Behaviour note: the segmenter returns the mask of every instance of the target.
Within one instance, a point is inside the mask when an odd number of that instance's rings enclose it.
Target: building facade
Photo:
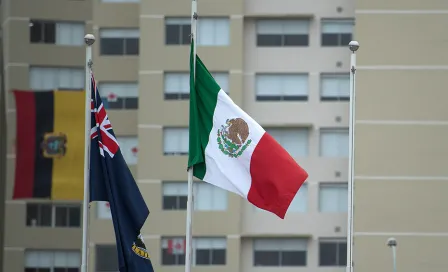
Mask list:
[[[10,89],[84,89],[84,45],[82,39],[85,33],[94,33],[93,57],[95,77],[125,158],[139,185],[151,212],[142,232],[156,270],[182,271],[185,261],[184,248],[188,138],[188,123],[190,2],[177,0],[158,1],[152,0],[42,0],[33,4],[23,0],[3,0],[1,5],[4,40],[3,46],[8,128],[4,262],[3,271],[73,271],[80,265],[81,227],[81,203],[11,201],[14,176],[15,105]],[[261,271],[267,268],[307,271],[345,271],[346,257],[348,130],[350,53],[346,46],[353,36],[355,3],[350,0],[322,3],[314,1],[217,0],[199,2],[197,51],[217,81],[232,99],[271,133],[309,173],[310,177],[293,202],[284,221],[257,209],[237,196],[199,182],[195,183],[195,210],[193,220],[194,271]],[[385,245],[388,235],[396,235],[401,250],[401,235],[408,251],[399,251],[399,263],[413,271],[420,271],[424,265],[437,272],[443,263],[442,255],[429,254],[430,247],[420,248],[413,245],[437,246],[443,253],[444,222],[439,213],[423,213],[426,209],[442,211],[443,173],[441,162],[444,130],[442,99],[427,100],[428,109],[419,111],[423,87],[443,99],[444,59],[441,47],[424,57],[416,52],[424,45],[421,41],[416,42],[414,32],[424,31],[430,41],[436,39],[428,25],[442,26],[446,15],[425,13],[418,15],[419,3],[409,4],[410,14],[381,13],[376,10],[397,8],[399,0],[370,3],[358,0],[355,37],[360,41],[359,62],[356,149],[355,269],[373,271],[391,266],[390,251]],[[91,205],[90,220],[90,271],[103,272],[117,271],[113,230],[106,202]],[[434,193],[423,194],[438,201],[413,202],[421,192],[423,182],[431,183]],[[409,44],[406,50],[379,46],[376,37]],[[427,23],[399,35],[415,18]],[[407,210],[407,220],[392,215]],[[388,196],[401,195],[403,189],[407,194],[399,201]],[[446,8],[428,3],[428,10]],[[421,262],[410,255],[423,253]],[[411,216],[420,211],[424,218]],[[371,253],[383,261],[379,265]],[[404,133],[413,135],[402,141]],[[391,157],[392,167],[384,157]]]
[[[354,261],[356,271],[392,271],[392,252],[386,245],[388,238],[395,238],[397,242],[397,271],[446,271],[448,264],[446,257],[448,222],[443,210],[448,201],[443,193],[447,187],[447,169],[443,162],[448,153],[448,145],[445,140],[448,135],[446,97],[448,58],[444,52],[447,45],[447,39],[439,34],[448,21],[448,3],[436,1],[370,1],[358,0],[356,4],[356,37],[361,43],[358,60],[355,160],[355,215],[354,219],[355,237]]]

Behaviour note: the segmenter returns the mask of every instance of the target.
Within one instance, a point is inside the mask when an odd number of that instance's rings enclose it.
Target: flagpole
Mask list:
[[[355,112],[356,90],[355,92],[356,84],[356,52],[359,48],[359,43],[356,41],[351,41],[349,44],[349,48],[352,53],[351,55],[350,72],[350,109],[349,138],[349,156],[348,179],[348,214],[347,237],[347,263],[346,272],[353,272],[353,227],[354,189],[354,158],[355,140],[354,136],[355,128]]]
[[[90,200],[89,190],[90,152],[90,146],[91,142],[90,138],[91,126],[91,72],[93,63],[92,60],[92,46],[95,41],[95,37],[91,34],[87,34],[84,38],[85,44],[87,45],[86,49],[85,72],[85,127],[84,172],[84,185],[83,208],[83,215],[82,238],[82,255],[81,272],[88,272],[88,259],[89,255],[88,234],[89,206],[89,198]]]
[[[193,165],[188,170],[188,187],[187,204],[186,227],[186,234],[185,257],[185,272],[191,272],[192,258],[192,215],[194,206],[193,183]],[[192,0],[191,5],[191,41],[194,41],[193,52],[193,75],[194,81],[196,78],[196,62],[197,28],[197,17],[198,19],[197,10],[197,0]]]

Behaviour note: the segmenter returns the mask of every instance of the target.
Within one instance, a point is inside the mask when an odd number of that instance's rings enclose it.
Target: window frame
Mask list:
[[[323,146],[323,137],[325,134],[330,135],[328,134],[333,133],[333,135],[343,135],[348,138],[349,137],[349,128],[343,127],[345,128],[335,128],[327,127],[325,128],[320,128],[319,133],[319,156],[323,158],[348,158],[348,154],[349,152],[348,147],[348,143],[346,143],[347,147],[346,151],[343,153],[338,151],[337,154],[334,154],[326,155],[323,153],[329,153],[326,151],[324,152],[325,148]],[[336,144],[338,145],[336,146],[341,146],[341,142],[340,142]]]
[[[256,33],[256,47],[308,47],[310,42],[310,19],[260,19],[255,21]],[[296,33],[288,33],[291,25],[295,25],[297,29],[301,27],[307,31],[296,31]],[[261,30],[263,27],[263,23],[265,28],[278,28],[282,30],[279,31],[269,31]],[[275,40],[269,40],[265,38],[275,38]],[[266,26],[270,24],[269,27]],[[303,32],[305,33],[298,33]]]
[[[138,152],[139,140],[138,135],[129,135],[125,136],[117,136],[116,138],[118,143],[120,147],[120,150],[127,165],[129,166],[138,164]],[[132,148],[137,148],[137,152],[135,155],[130,153],[132,153]],[[128,149],[128,145],[134,147],[131,147],[131,149]]]
[[[321,21],[320,31],[321,33],[320,37],[321,41],[321,46],[324,47],[337,47],[348,46],[348,43],[353,39],[353,35],[355,24],[355,20],[352,18],[344,18],[340,19],[328,18],[322,18]],[[339,33],[328,33],[324,32],[325,23],[329,25],[333,23],[333,27],[340,27],[346,26],[350,24],[352,25],[352,29],[351,33],[344,32],[340,31]],[[328,35],[336,36],[337,42],[335,43],[326,43],[326,40],[328,40]],[[349,35],[349,37],[344,38],[343,35]]]
[[[98,82],[98,88],[104,107],[108,110],[138,110],[139,102],[139,86],[138,82],[123,81],[117,82],[107,81]],[[136,94],[127,95],[117,94],[109,90],[116,88],[122,88],[124,87],[127,91],[136,89]],[[116,95],[116,101],[110,102],[106,94],[112,93]]]
[[[29,22],[29,42],[32,44],[56,44],[56,21],[50,20],[30,19]],[[37,41],[33,41],[33,32],[32,28],[36,25],[34,24],[40,24],[41,29],[40,30],[40,39]],[[52,25],[53,36],[49,41],[45,41],[46,39],[46,33],[48,30],[45,25]]]
[[[284,102],[307,102],[309,98],[309,93],[310,89],[309,82],[309,73],[256,73],[254,81],[255,81],[255,101],[260,102],[275,102],[279,101]],[[303,89],[307,89],[306,90],[305,94],[298,93],[292,95],[288,95],[285,90],[286,84],[288,78],[290,79],[297,80],[305,85]],[[262,80],[263,81],[270,80],[272,85],[273,84],[279,87],[276,92],[270,92],[270,94],[260,94],[261,90],[260,86],[265,86],[265,83],[262,84]]]
[[[105,27],[107,28],[100,28],[99,31],[100,41],[99,39],[100,44],[99,49],[100,56],[115,57],[124,56],[131,57],[135,56],[139,56],[140,50],[139,46],[140,36],[140,32],[139,28],[111,28]],[[117,52],[104,52],[106,49],[105,45],[108,40],[115,40],[116,43],[119,40],[121,40],[121,53]],[[135,52],[128,52],[128,41],[136,42],[135,46]],[[115,31],[114,35],[112,33]]]
[[[165,33],[165,46],[181,46],[190,45],[191,43],[191,19],[187,17],[165,17],[164,23],[165,27],[164,29]],[[177,31],[179,32],[177,38],[178,40],[173,42],[169,41],[170,37],[169,38],[170,32],[170,26],[174,28],[174,26],[178,28]],[[188,32],[188,39],[184,36],[184,32]]]
[[[321,213],[328,213],[332,214],[337,213],[347,213],[348,211],[348,205],[343,205],[339,204],[342,200],[342,202],[347,202],[348,194],[348,182],[319,182],[318,189],[318,212]],[[336,210],[328,210],[323,208],[323,204],[322,200],[325,199],[329,199],[322,196],[324,188],[325,189],[330,189],[332,188],[337,188],[341,190],[341,191],[336,192],[338,193],[337,203],[333,203],[332,207],[338,207]],[[339,208],[340,205],[345,208],[342,210]],[[341,192],[342,190],[347,191],[345,192]],[[343,196],[338,195],[343,193]]]
[[[186,150],[179,150],[171,152],[166,151],[166,144],[167,138],[166,140],[167,131],[171,131],[173,134],[178,129],[177,133],[180,133],[188,135],[188,131],[188,127],[163,127],[163,137],[162,141],[163,141],[162,147],[162,151],[164,156],[184,156],[188,155],[188,136],[186,140],[181,138],[177,139],[179,142],[179,146],[181,146],[182,141],[186,141]]]
[[[305,238],[257,238],[252,241],[253,258],[252,265],[255,267],[306,267],[309,248],[309,240]],[[276,260],[276,264],[260,263],[260,260],[264,261],[269,260],[269,255],[263,255],[263,252],[268,253],[271,255],[270,257],[277,255]],[[286,263],[283,262],[283,255],[286,254],[290,255],[293,254],[302,254],[300,262],[297,257],[293,258],[289,258],[285,256]],[[291,247],[291,246],[291,242],[298,242],[292,246],[297,248],[295,249],[287,249]],[[264,247],[260,245],[265,244]],[[296,263],[290,262],[295,261]],[[286,244],[290,244],[289,246]],[[291,261],[288,263],[286,262]]]
[[[348,80],[348,84],[350,85],[350,74],[348,73],[321,73],[320,76],[320,101],[323,102],[345,102],[350,101],[350,90],[348,90],[347,95],[343,95],[342,96],[340,88],[338,91],[339,95],[337,96],[332,96],[324,95],[324,80],[329,79]]]
[[[347,240],[346,238],[319,238],[319,251],[318,249],[319,254],[318,257],[319,259],[318,264],[319,262],[319,267],[342,267],[346,266],[346,256]],[[328,263],[323,263],[322,254],[323,256],[322,248],[322,244],[335,244],[336,248],[335,247],[335,252],[336,256],[334,256],[335,260],[335,262],[330,264]],[[345,250],[340,248],[341,245],[345,245]],[[341,259],[341,251],[344,258]]]
[[[78,271],[81,264],[81,252],[78,250],[59,250],[37,249],[26,249],[24,253],[24,257],[25,261],[24,266],[24,271],[49,271],[53,272],[57,269],[63,269],[66,271]],[[69,254],[74,254],[77,260],[76,263],[78,264],[71,266],[66,265],[65,267],[60,267],[56,266],[57,254],[68,254],[64,257],[69,257],[68,253]],[[39,260],[46,259],[52,263],[49,267],[41,264],[36,264],[32,265],[27,263],[36,261],[36,256],[32,256],[33,254],[36,255],[44,254],[44,257],[46,254],[46,258],[38,257]]]
[[[81,204],[72,203],[62,204],[55,204],[43,202],[27,202],[26,205],[25,223],[26,227],[37,228],[81,228],[82,218],[82,211]],[[43,206],[51,209],[50,220],[49,224],[42,225],[38,223],[43,219],[37,218],[36,221],[36,225],[33,225],[33,219],[30,214],[29,210],[34,207],[37,208],[37,217],[40,217],[40,210]],[[66,225],[61,225],[59,227],[57,223],[58,219],[57,210],[59,209],[66,209]],[[71,221],[70,212],[71,209],[77,209],[79,215],[78,224],[71,225]]]
[[[195,197],[194,202],[193,208],[195,212],[209,211],[218,212],[224,212],[228,210],[228,195],[227,191],[216,186],[203,182],[194,182],[193,187]],[[162,197],[162,201],[161,206],[163,211],[179,211],[186,210],[186,205],[188,190],[186,181],[162,181],[162,189],[161,193]],[[205,200],[199,196],[203,195],[201,194],[201,188],[211,188],[210,197],[211,195],[211,202],[205,206],[209,208],[200,208],[198,203],[199,199]],[[173,209],[169,208],[165,208],[166,198],[175,198],[176,204],[176,208]],[[217,199],[216,194],[223,194],[219,196],[225,200],[221,203],[216,203]],[[169,186],[172,186],[171,190],[177,191],[177,194],[167,194]],[[173,186],[179,186],[176,188]],[[223,207],[225,208],[218,208]]]

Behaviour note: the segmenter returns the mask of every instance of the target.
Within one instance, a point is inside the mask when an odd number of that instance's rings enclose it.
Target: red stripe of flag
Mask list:
[[[16,150],[15,179],[13,199],[24,198],[33,198],[34,174],[35,170],[36,120],[36,112],[35,97],[33,92],[21,91],[14,91],[16,103],[16,117],[17,131]]]

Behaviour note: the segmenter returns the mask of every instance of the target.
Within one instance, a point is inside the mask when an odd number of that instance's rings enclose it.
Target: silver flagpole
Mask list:
[[[396,272],[397,270],[396,252],[397,242],[395,238],[391,237],[392,238],[389,238],[387,242],[387,246],[391,248],[392,252],[393,270],[393,272]]]
[[[347,255],[346,272],[353,272],[353,206],[354,208],[353,201],[354,195],[353,191],[354,185],[354,156],[355,140],[354,136],[355,128],[355,109],[356,93],[355,89],[356,85],[355,81],[356,75],[356,52],[359,48],[359,43],[356,41],[351,41],[349,44],[349,48],[352,53],[351,55],[350,72],[350,102],[349,145],[349,156],[348,179],[348,213],[347,236]]]
[[[188,187],[187,204],[186,227],[185,264],[185,272],[191,272],[192,258],[192,215],[194,206],[193,183],[193,167],[188,168]],[[194,41],[193,54],[193,75],[195,81],[196,69],[196,61],[197,27],[197,0],[192,0],[191,11],[191,41]]]
[[[87,34],[84,38],[85,44],[87,45],[86,49],[85,72],[85,138],[84,161],[84,185],[83,208],[82,245],[82,255],[81,272],[88,272],[89,243],[88,245],[89,237],[88,231],[89,211],[89,201],[90,197],[89,192],[90,150],[91,141],[90,139],[91,127],[91,72],[93,63],[92,60],[92,46],[96,40],[93,34]]]

